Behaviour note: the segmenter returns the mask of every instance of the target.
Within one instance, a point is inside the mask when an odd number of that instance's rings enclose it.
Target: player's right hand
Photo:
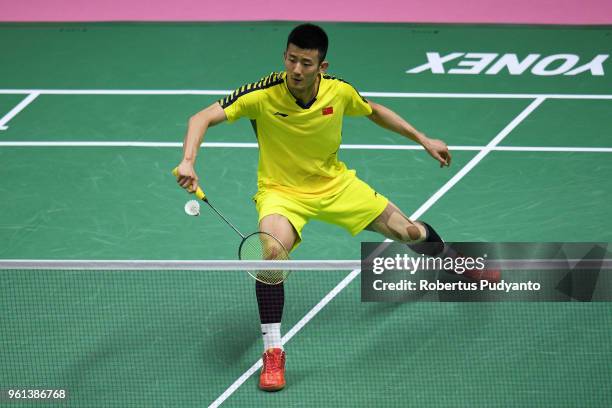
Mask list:
[[[186,189],[189,193],[193,193],[197,190],[198,186],[199,179],[195,171],[192,163],[188,161],[182,161],[177,168],[177,182],[182,188]]]

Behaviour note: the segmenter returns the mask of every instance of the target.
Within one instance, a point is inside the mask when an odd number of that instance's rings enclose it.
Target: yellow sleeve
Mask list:
[[[351,85],[345,82],[341,82],[346,103],[344,114],[348,116],[367,116],[372,114],[372,110],[371,107],[365,98],[363,98],[355,88]]]
[[[256,119],[259,114],[262,100],[265,96],[265,92],[263,90],[254,88],[254,84],[248,84],[236,90],[229,96],[218,101],[222,108],[223,108],[229,123],[233,122],[242,117],[247,117],[252,120]]]

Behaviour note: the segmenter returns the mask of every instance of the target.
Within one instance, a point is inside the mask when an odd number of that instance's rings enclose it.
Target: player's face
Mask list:
[[[287,82],[290,89],[303,92],[312,89],[315,85],[318,73],[325,69],[326,63],[319,60],[319,54],[318,50],[302,49],[290,43],[284,55],[284,61],[287,74]]]

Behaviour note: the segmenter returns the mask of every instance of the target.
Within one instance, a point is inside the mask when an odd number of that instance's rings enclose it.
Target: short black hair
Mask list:
[[[322,28],[313,24],[308,23],[306,24],[302,24],[294,28],[288,36],[287,45],[287,49],[290,43],[302,49],[315,50],[319,52],[320,62],[324,61],[328,50],[328,36]]]

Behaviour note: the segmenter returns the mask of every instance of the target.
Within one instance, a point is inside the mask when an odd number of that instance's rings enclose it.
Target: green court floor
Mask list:
[[[3,62],[0,66],[0,120],[32,92],[42,93],[7,122],[0,137],[0,259],[236,259],[237,237],[206,208],[198,219],[185,216],[182,208],[188,196],[177,187],[169,171],[180,161],[182,140],[189,116],[221,97],[213,93],[232,89],[282,68],[282,53],[291,22],[217,24],[0,24]],[[420,129],[453,145],[453,166],[442,169],[422,150],[409,149],[410,143],[362,118],[345,119],[341,157],[361,177],[411,215],[456,175],[462,176],[421,216],[450,241],[545,242],[611,242],[612,112],[612,62],[603,62],[604,75],[549,76],[500,74],[494,75],[406,74],[406,70],[426,63],[426,52],[453,53],[576,54],[582,65],[609,51],[611,27],[570,27],[344,24],[324,24],[330,35],[330,71],[352,83],[369,98],[393,109]],[[439,303],[361,304],[359,279],[355,279],[287,343],[288,388],[274,395],[260,392],[255,374],[228,396],[223,407],[609,407],[612,403],[612,314],[608,303]],[[253,283],[244,272],[156,272],[0,271],[0,390],[25,386],[65,387],[71,396],[63,407],[201,407],[210,405],[258,360],[262,349]],[[256,143],[249,122],[211,128],[198,161],[200,176],[211,201],[245,231],[256,229],[256,212],[251,198],[256,191],[257,148],[243,143]],[[295,259],[359,259],[360,242],[383,240],[369,231],[354,237],[336,227],[315,222],[305,227],[303,244],[294,252]],[[282,332],[287,332],[351,271],[295,272],[288,281]],[[504,130],[508,134],[465,175],[458,173]],[[93,90],[133,91],[137,94],[96,94]],[[203,90],[205,94],[178,94],[180,90]],[[158,143],[126,147],[122,142]],[[542,104],[529,110],[538,97]]]

